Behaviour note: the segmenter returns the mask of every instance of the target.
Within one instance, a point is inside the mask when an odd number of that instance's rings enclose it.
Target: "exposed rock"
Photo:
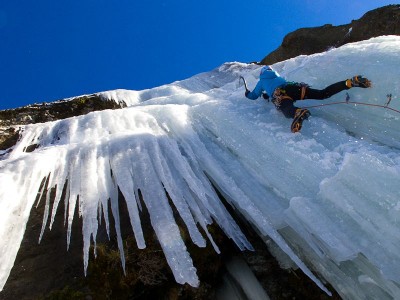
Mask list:
[[[6,127],[0,127],[0,150],[4,150],[9,148],[16,144],[18,140],[19,136],[19,130],[15,127],[10,127],[4,126]]]
[[[302,28],[288,34],[284,38],[281,46],[261,60],[260,64],[273,64],[277,62],[285,60],[301,55],[309,55],[325,51],[333,47],[338,47],[348,43],[360,41],[383,35],[400,35],[400,5],[390,5],[367,12],[358,20],[353,20],[350,24],[337,26],[327,24],[323,26],[310,28]]]
[[[0,111],[0,150],[4,150],[10,148],[18,141],[20,126],[23,125],[53,121],[86,114],[90,112],[108,109],[117,109],[126,106],[124,103],[119,103],[113,100],[104,99],[100,94],[93,94],[73,98],[66,100],[62,100],[49,103],[34,104],[20,108],[4,110]]]

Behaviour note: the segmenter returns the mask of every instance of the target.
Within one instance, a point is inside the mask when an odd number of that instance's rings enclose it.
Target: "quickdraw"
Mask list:
[[[388,106],[390,103],[392,99],[392,94],[387,94],[387,101],[385,105],[386,106]]]

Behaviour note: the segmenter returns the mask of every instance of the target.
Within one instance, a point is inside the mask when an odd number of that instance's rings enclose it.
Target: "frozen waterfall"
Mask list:
[[[214,70],[164,86],[142,91],[119,90],[100,93],[104,98],[126,103],[128,108],[95,112],[86,115],[47,123],[24,126],[21,138],[9,153],[0,155],[0,291],[6,282],[19,248],[30,212],[38,192],[46,195],[42,235],[45,228],[52,225],[60,201],[65,200],[68,242],[74,217],[82,217],[84,244],[84,270],[87,266],[91,241],[96,241],[99,220],[103,216],[109,229],[109,213],[114,217],[123,266],[124,259],[117,201],[119,188],[124,196],[138,249],[146,248],[140,217],[142,199],[149,213],[152,225],[177,282],[198,286],[199,282],[191,257],[180,234],[166,192],[186,226],[192,240],[199,248],[211,243],[217,253],[219,248],[206,228],[208,224],[215,223],[243,250],[253,248],[219,199],[214,187],[255,227],[261,236],[269,236],[275,243],[277,260],[290,260],[329,294],[323,283],[328,281],[344,299],[400,299],[400,114],[383,108],[343,104],[310,109],[313,116],[305,122],[301,134],[290,133],[290,122],[265,100],[249,101],[244,96],[244,88],[238,84],[239,75],[245,76],[250,88],[255,87],[260,66],[237,63],[227,63]],[[388,92],[394,96],[390,106],[400,110],[400,36],[386,36],[343,46],[320,54],[298,57],[273,65],[278,72],[291,81],[304,81],[316,88],[323,88],[331,83],[361,74],[372,80],[373,89],[349,89],[350,100],[384,105]],[[345,100],[346,94],[342,92],[323,103]],[[310,106],[322,103],[310,100],[296,103],[300,106]],[[55,200],[51,199],[49,192],[53,187],[56,191]],[[61,198],[62,190],[67,183],[67,197]],[[34,151],[26,152],[27,146],[35,145]],[[78,206],[79,216],[73,215]],[[37,239],[46,239],[45,233]]]

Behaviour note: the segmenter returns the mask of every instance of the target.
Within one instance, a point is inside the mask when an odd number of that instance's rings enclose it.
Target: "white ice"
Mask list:
[[[38,192],[47,196],[42,231],[54,221],[64,185],[68,183],[65,211],[69,243],[73,219],[81,216],[83,222],[84,254],[84,269],[86,273],[91,242],[96,240],[99,219],[103,217],[109,230],[109,213],[114,217],[123,268],[124,258],[117,201],[119,188],[124,196],[138,249],[146,248],[140,216],[144,204],[149,212],[152,225],[177,282],[198,286],[199,282],[193,262],[182,238],[173,213],[175,208],[186,225],[192,241],[200,248],[210,242],[218,253],[219,249],[207,229],[208,224],[217,223],[242,251],[252,247],[217,195],[214,186],[236,210],[244,215],[262,237],[274,242],[270,249],[284,265],[289,260],[329,294],[323,283],[329,282],[344,299],[400,299],[400,114],[380,107],[346,104],[311,108],[312,115],[298,135],[290,132],[290,121],[265,100],[249,101],[244,96],[244,88],[237,83],[240,75],[245,77],[250,88],[257,83],[260,66],[240,63],[226,63],[218,68],[182,81],[143,91],[119,90],[99,93],[106,100],[112,100],[128,105],[124,109],[95,112],[83,116],[24,127],[22,137],[9,154],[2,153],[0,164],[0,289],[4,287],[24,234],[26,224]],[[390,107],[400,110],[400,36],[385,36],[340,47],[320,54],[298,57],[273,65],[275,69],[290,81],[306,82],[315,88],[323,88],[331,83],[361,74],[372,80],[373,89],[352,88],[348,91],[351,101],[383,105],[389,92],[393,95]],[[297,102],[298,106],[309,106],[345,100],[346,93],[342,92],[323,102],[313,100]],[[58,190],[53,201],[47,192],[52,186]],[[28,154],[24,149],[33,143],[39,146]],[[43,178],[48,180],[47,188],[39,189]],[[79,216],[73,214],[78,207]],[[47,238],[41,234],[37,240]]]

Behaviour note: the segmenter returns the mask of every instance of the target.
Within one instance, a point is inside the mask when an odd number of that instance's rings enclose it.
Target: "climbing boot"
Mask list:
[[[367,88],[371,87],[372,84],[371,81],[366,78],[362,77],[362,75],[358,75],[351,78],[352,79],[347,79],[346,82],[346,86],[349,88],[354,87]]]
[[[298,108],[295,113],[295,115],[293,121],[291,125],[291,131],[294,133],[298,132],[301,130],[303,121],[305,120],[311,115],[308,109],[306,109]]]

